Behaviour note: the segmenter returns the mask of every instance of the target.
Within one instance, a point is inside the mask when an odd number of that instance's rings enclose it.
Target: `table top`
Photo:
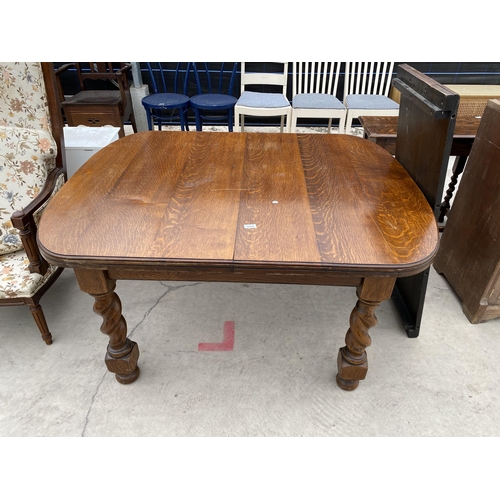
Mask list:
[[[365,133],[368,138],[396,138],[397,134],[398,120],[398,116],[363,116],[359,118]],[[454,133],[454,139],[474,139],[476,135],[481,120],[480,117],[464,116],[458,116],[456,121]]]
[[[263,268],[342,271],[362,275],[404,276],[417,273],[429,266],[438,248],[438,230],[432,210],[416,185],[404,169],[387,151],[367,140],[349,135],[180,132],[150,131],[129,135],[113,143],[93,155],[61,189],[46,208],[39,227],[38,236],[42,253],[49,262],[66,267],[94,269],[111,269],[126,266],[174,266],[211,264],[226,267],[250,266]]]

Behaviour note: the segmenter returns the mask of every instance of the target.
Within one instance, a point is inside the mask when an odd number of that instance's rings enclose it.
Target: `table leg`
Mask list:
[[[368,333],[369,329],[377,324],[377,319],[374,312],[381,302],[390,298],[396,278],[365,278],[362,283],[357,289],[358,300],[350,316],[350,326],[346,335],[346,346],[340,349],[337,361],[338,369],[336,380],[340,388],[350,391],[356,389],[360,380],[364,379],[368,370],[366,349],[371,343],[371,339]]]
[[[458,181],[458,177],[463,171],[468,158],[468,156],[457,156],[454,162],[452,170],[452,174],[448,188],[446,192],[446,195],[440,206],[440,214],[438,220],[439,223],[443,223],[444,219],[448,212],[450,208],[450,201],[453,195],[456,185]]]
[[[109,336],[109,341],[105,361],[108,370],[113,373],[118,381],[123,384],[130,384],[138,378],[140,371],[137,365],[139,354],[138,345],[127,337],[127,327],[125,319],[121,314],[122,310],[121,301],[115,292],[116,280],[109,279],[105,271],[74,269],[81,290],[91,295],[95,299],[94,312],[103,318],[101,332]]]

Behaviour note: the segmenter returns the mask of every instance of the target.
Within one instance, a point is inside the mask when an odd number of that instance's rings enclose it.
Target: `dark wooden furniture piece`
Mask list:
[[[468,165],[456,195],[441,241],[440,249],[436,258],[435,269],[445,276],[462,301],[463,311],[471,323],[483,322],[500,316],[500,99],[488,101],[469,159]]]
[[[121,383],[131,383],[139,376],[137,343],[129,340],[119,300],[114,291],[116,279],[133,279],[302,284],[356,286],[359,299],[351,315],[345,346],[339,351],[337,383],[345,390],[354,390],[367,373],[366,347],[372,343],[368,331],[376,322],[374,311],[380,302],[389,298],[396,278],[417,273],[429,267],[438,246],[438,231],[433,213],[426,199],[405,170],[389,153],[368,141],[349,135],[174,132],[149,131],[127,136],[96,153],[68,182],[49,206],[41,224],[39,236],[44,255],[49,261],[74,269],[81,289],[95,298],[94,311],[105,318],[101,330],[110,337],[106,358],[107,367]]]
[[[37,286],[30,295],[19,296],[15,295],[0,299],[0,306],[23,305],[28,306],[44,340],[47,345],[52,344],[52,335],[48,327],[44,313],[40,304],[40,300],[60,275],[64,268],[49,268],[49,264],[41,255],[37,240],[38,220],[44,208],[66,177],[66,165],[63,153],[64,148],[63,121],[60,106],[58,87],[53,63],[47,62],[42,62],[38,65],[43,74],[43,81],[45,85],[45,97],[50,117],[50,131],[57,147],[55,166],[50,172],[39,194],[24,208],[13,213],[11,217],[12,224],[19,232],[23,247],[29,262],[29,271],[43,276],[44,280],[41,286]],[[16,88],[19,88],[21,94],[32,96],[32,88],[22,89],[23,83],[18,83]],[[29,104],[36,107],[41,104],[33,101]],[[26,156],[20,156],[21,160],[28,164]],[[33,82],[39,77],[32,71]],[[30,112],[29,106],[27,105],[22,108]],[[13,158],[18,152],[11,151]],[[29,117],[33,122],[34,113]],[[18,103],[24,104],[19,99]],[[17,277],[22,281],[22,277]]]
[[[459,98],[457,94],[427,76],[406,64],[398,66],[398,72],[393,84],[401,93],[395,157],[405,168],[424,194],[437,219],[439,215],[443,190],[452,143]],[[429,267],[424,272],[408,277],[397,278],[392,297],[393,302],[399,314],[408,336],[415,337],[419,335],[429,272]]]
[[[448,188],[441,204],[438,221],[442,224],[447,215],[450,207],[450,202],[458,180],[464,169],[478,129],[481,118],[480,116],[463,116],[457,115],[450,155],[456,157],[453,167],[452,174]],[[376,143],[391,153],[395,154],[398,123],[398,117],[378,117],[366,116],[359,119],[364,129],[364,137]]]
[[[131,64],[120,63],[120,70],[113,70],[113,63],[95,62],[88,62],[85,68],[81,62],[66,64],[57,70],[57,76],[71,68],[75,68],[81,91],[73,96],[66,98],[62,97],[62,105],[68,126],[76,126],[80,125],[93,126],[111,125],[120,128],[119,137],[125,137],[124,122],[130,120],[135,133],[137,130],[128,81],[128,74],[131,69]],[[61,87],[61,96],[63,91]]]

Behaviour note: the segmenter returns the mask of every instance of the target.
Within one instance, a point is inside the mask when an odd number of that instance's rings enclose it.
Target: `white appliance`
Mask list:
[[[68,179],[93,155],[98,151],[119,138],[119,128],[110,126],[96,127],[79,126],[77,127],[64,127],[64,136],[66,157],[67,173]]]

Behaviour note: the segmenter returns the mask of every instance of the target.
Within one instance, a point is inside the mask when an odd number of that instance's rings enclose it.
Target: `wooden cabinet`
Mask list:
[[[471,323],[477,323],[500,317],[500,99],[489,100],[484,112],[471,153],[444,230],[439,249],[434,265],[437,271],[445,276],[462,301],[463,311]]]
[[[125,137],[122,114],[123,112],[122,100],[119,92],[113,91],[84,91],[63,102],[62,104],[69,127],[75,127],[82,125],[96,127],[100,127],[105,125],[109,125],[120,128],[119,137]]]

